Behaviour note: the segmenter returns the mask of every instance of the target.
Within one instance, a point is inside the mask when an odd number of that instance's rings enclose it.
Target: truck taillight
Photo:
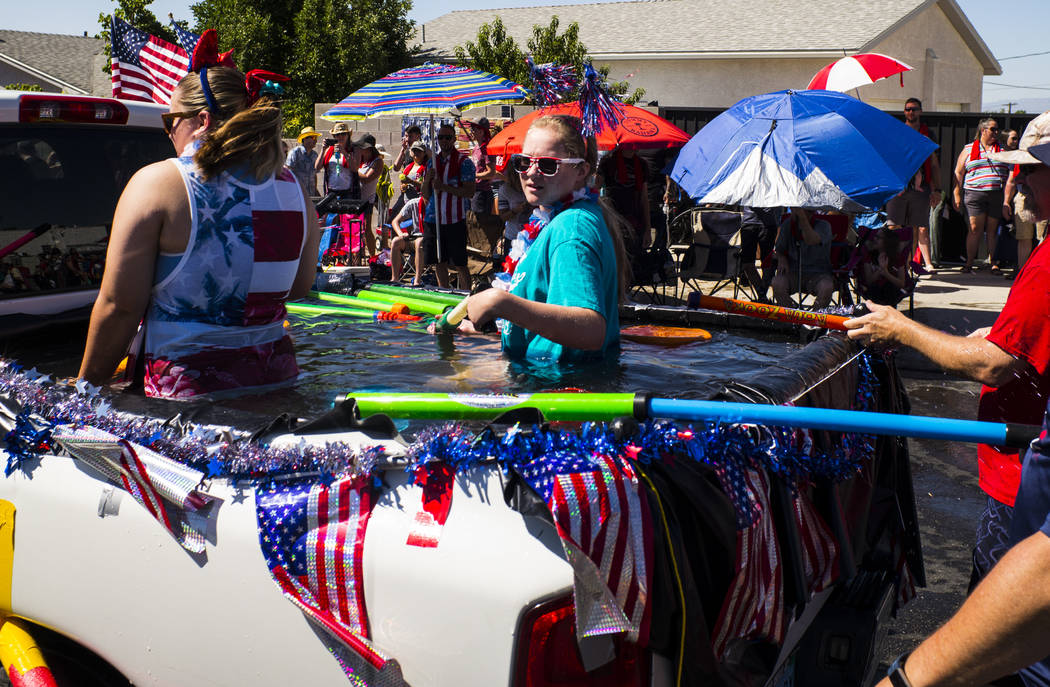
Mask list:
[[[615,641],[616,659],[590,672],[584,669],[577,644],[573,600],[570,594],[535,605],[524,613],[519,624],[516,644],[513,687],[641,687],[648,684],[648,662],[645,652],[618,637]]]
[[[22,95],[19,100],[19,121],[25,123],[49,122],[84,123],[127,124],[129,112],[126,106],[119,102],[110,99],[88,97],[78,98],[58,98],[42,94]]]

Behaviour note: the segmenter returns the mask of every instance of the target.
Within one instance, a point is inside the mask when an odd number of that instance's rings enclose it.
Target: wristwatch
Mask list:
[[[905,672],[905,663],[911,652],[907,652],[897,657],[895,661],[890,665],[887,675],[893,687],[913,687]]]

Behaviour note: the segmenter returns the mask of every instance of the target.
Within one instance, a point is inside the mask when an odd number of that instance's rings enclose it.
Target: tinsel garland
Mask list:
[[[489,429],[476,435],[457,425],[448,425],[422,433],[409,451],[410,464],[405,469],[412,476],[420,466],[433,461],[443,461],[459,472],[494,460],[506,471],[516,471],[547,502],[555,475],[599,469],[595,455],[621,455],[645,464],[674,457],[695,460],[713,467],[737,511],[739,526],[744,527],[752,523],[758,508],[739,474],[748,469],[761,469],[780,478],[792,491],[817,482],[841,482],[855,475],[872,454],[874,447],[872,436],[843,432],[837,444],[828,452],[814,450],[799,439],[795,429],[714,422],[680,428],[676,423],[647,421],[631,437],[617,438],[613,430],[604,424],[585,423],[578,433],[535,426],[528,430],[514,425],[502,437]],[[858,357],[860,373],[854,409],[870,410],[877,382],[866,352]]]
[[[586,66],[579,99],[583,129],[585,136],[597,136],[602,130],[616,128],[625,115],[623,104],[610,91],[607,85],[591,64],[587,62]]]
[[[559,103],[573,91],[578,85],[579,79],[572,65],[549,63],[536,65],[528,54],[525,58],[534,87],[530,93],[536,105],[542,108]]]
[[[8,456],[7,474],[18,468],[23,460],[52,450],[51,428],[58,425],[93,426],[202,471],[209,477],[264,478],[278,474],[315,472],[327,483],[340,476],[371,474],[376,459],[382,452],[381,447],[361,448],[339,442],[328,443],[323,446],[309,445],[304,441],[293,447],[277,448],[249,442],[243,434],[235,438],[229,428],[215,427],[161,420],[115,411],[96,389],[81,380],[76,389],[54,384],[50,378],[33,370],[22,372],[16,362],[0,360],[0,395],[14,401],[21,407],[13,420],[14,427],[3,436]]]
[[[873,437],[845,432],[830,451],[817,451],[799,439],[797,429],[712,422],[682,427],[670,422],[647,421],[632,436],[620,437],[606,424],[584,423],[578,432],[536,426],[528,430],[516,425],[499,435],[489,427],[477,434],[453,423],[424,430],[408,450],[407,472],[412,476],[421,465],[441,460],[459,472],[495,461],[505,472],[515,471],[547,501],[556,475],[599,469],[595,456],[620,455],[645,464],[660,460],[688,458],[712,466],[736,508],[740,526],[746,526],[755,516],[756,506],[739,476],[746,469],[761,469],[780,478],[793,490],[818,482],[840,482],[854,475],[873,453]],[[51,429],[55,425],[93,426],[203,471],[210,477],[267,479],[280,474],[313,472],[325,483],[342,476],[372,474],[382,447],[361,448],[335,441],[318,447],[304,442],[288,448],[275,448],[232,437],[228,429],[158,420],[115,411],[94,389],[81,382],[75,392],[32,370],[22,373],[16,364],[0,360],[0,394],[22,406],[4,440],[8,457],[7,474],[20,467],[23,460],[52,450]],[[877,383],[868,352],[858,356],[859,377],[854,408],[871,410]]]

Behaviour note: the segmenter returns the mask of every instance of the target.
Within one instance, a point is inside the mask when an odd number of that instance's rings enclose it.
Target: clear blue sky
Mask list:
[[[997,77],[985,77],[983,109],[995,111],[1009,102],[1019,103],[1013,107],[1034,111],[1050,110],[1050,54],[1014,59],[1001,59],[1032,53],[1046,53],[1050,48],[1047,39],[1047,21],[1050,17],[1050,0],[1013,0],[1006,4],[991,3],[986,0],[957,0],[992,51],[1001,61],[1004,73]],[[86,30],[91,36],[98,31],[97,18],[100,12],[109,12],[116,4],[108,0],[51,0],[43,4],[3,0],[5,6],[0,22],[2,29],[72,34],[81,34]],[[433,2],[416,0],[416,7],[409,16],[418,23],[424,23],[452,10],[593,2],[597,0],[449,0]],[[154,0],[151,8],[157,16],[163,18],[170,12],[178,19],[193,20],[189,8],[193,0]]]

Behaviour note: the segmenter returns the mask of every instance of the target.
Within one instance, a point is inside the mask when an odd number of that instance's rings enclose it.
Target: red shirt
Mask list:
[[[1037,425],[1041,424],[1050,394],[1050,248],[1043,241],[1035,250],[1016,279],[1006,302],[987,339],[1015,358],[1026,362],[1035,369],[999,387],[983,386],[978,407],[978,420]],[[1020,480],[1021,466],[1017,449],[978,445],[979,485],[988,495],[1005,504],[1013,506]]]

